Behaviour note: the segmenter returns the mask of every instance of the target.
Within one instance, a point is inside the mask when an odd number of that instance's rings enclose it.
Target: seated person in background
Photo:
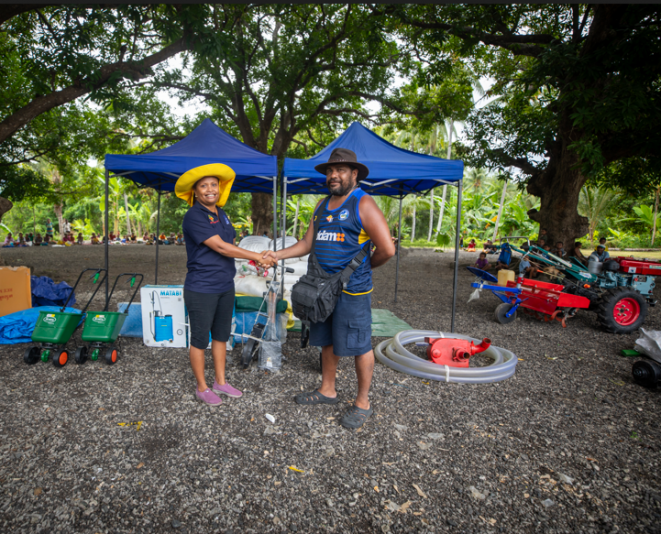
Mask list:
[[[570,253],[568,255],[573,257],[577,259],[581,263],[586,264],[587,262],[587,258],[583,255],[581,250],[582,246],[582,242],[575,242],[574,247]]]
[[[525,278],[537,278],[537,269],[535,265],[530,262],[527,256],[523,256],[519,264],[519,275]]]
[[[26,233],[25,240],[27,242],[33,242],[34,240],[33,234],[32,233],[28,233],[27,235]]]
[[[145,232],[142,239],[144,243],[147,243],[149,240],[149,233],[147,232]]]
[[[520,248],[527,252],[529,249],[529,245],[527,240],[521,241]]]
[[[605,237],[601,237],[599,240],[599,245],[603,245],[604,248],[607,253],[608,251],[607,241]],[[595,248],[595,250],[596,252],[597,248]]]
[[[16,240],[16,241],[21,242],[19,241],[24,241],[24,237],[23,233],[19,232],[18,237]]]
[[[6,237],[4,242],[3,245],[5,247],[13,246],[14,241],[11,232],[9,232]]]
[[[28,246],[25,241],[23,234],[19,233],[19,239],[17,245],[17,246],[22,247],[26,247]]]
[[[495,267],[496,270],[508,269],[511,262],[511,249],[507,243],[504,243],[501,247],[501,252],[497,260]]]
[[[475,252],[476,250],[476,244],[475,239],[471,239],[468,245],[467,250],[469,252]]]
[[[78,236],[77,237],[77,244],[82,246],[84,239],[82,232],[79,232]]]
[[[168,238],[169,244],[175,244],[177,239],[175,234],[173,233],[175,232],[171,232]]]
[[[91,243],[92,245],[96,245],[100,244],[100,240],[99,239],[95,233],[92,233],[91,238]]]
[[[481,252],[477,260],[474,265],[474,266],[478,268],[478,269],[485,270],[489,268],[489,263],[486,256],[487,256],[485,252]]]
[[[51,244],[52,238],[49,234],[46,234],[44,241],[42,244],[42,246],[47,246]]]
[[[43,239],[40,233],[36,233],[33,242],[35,246],[39,246],[43,243]]]
[[[558,241],[554,250],[551,251],[553,254],[561,258],[563,258],[567,255],[564,249],[562,241]]]
[[[146,238],[144,240],[145,244],[149,245],[153,245],[154,243],[155,238],[154,234],[148,235],[150,234],[146,234]]]
[[[131,243],[137,243],[138,239],[135,235],[135,232],[131,232]]]
[[[183,234],[179,233],[177,236],[176,241],[176,245],[184,245]]]
[[[610,258],[609,253],[605,250],[605,246],[600,243],[595,251],[589,256],[588,261],[594,258],[600,262],[604,262],[605,260]]]
[[[161,233],[158,238],[159,240],[159,244],[166,244],[167,239],[164,233]]]
[[[496,245],[494,245],[490,239],[486,239],[488,240],[483,244],[483,251],[486,253],[493,253],[497,252],[498,248]]]
[[[111,232],[109,235],[109,240],[111,241],[115,241],[117,237],[114,233]]]
[[[541,238],[542,239],[538,239],[537,244],[538,247],[542,249],[545,247],[546,243],[545,239]]]

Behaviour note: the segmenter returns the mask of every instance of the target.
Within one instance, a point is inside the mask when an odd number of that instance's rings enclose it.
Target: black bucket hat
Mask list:
[[[315,170],[325,175],[328,166],[336,164],[346,164],[358,170],[357,181],[361,181],[367,177],[369,173],[368,167],[363,164],[358,162],[356,154],[351,150],[343,148],[335,148],[331,153],[328,162],[315,166]]]

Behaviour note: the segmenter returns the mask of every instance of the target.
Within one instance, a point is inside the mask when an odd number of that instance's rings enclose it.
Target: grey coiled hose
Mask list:
[[[392,338],[381,342],[375,349],[376,358],[383,364],[397,371],[421,378],[439,381],[479,384],[496,382],[504,380],[510,377],[514,374],[518,359],[512,352],[492,345],[482,354],[494,360],[489,366],[462,368],[440,365],[419,357],[407,350],[404,346],[412,343],[423,342],[426,337],[437,338],[442,337],[468,340],[478,344],[481,340],[458,334],[452,334],[434,331],[412,330],[407,330],[399,333]]]

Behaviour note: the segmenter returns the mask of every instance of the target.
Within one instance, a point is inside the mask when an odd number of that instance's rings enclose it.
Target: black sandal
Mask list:
[[[303,405],[331,404],[330,405],[336,404],[340,401],[338,397],[332,398],[327,397],[322,394],[317,390],[305,393],[299,394],[295,396],[296,403]]]
[[[373,413],[373,409],[371,408],[367,410],[358,407],[354,405],[349,409],[341,419],[340,424],[344,427],[348,429],[357,429],[361,427]]]

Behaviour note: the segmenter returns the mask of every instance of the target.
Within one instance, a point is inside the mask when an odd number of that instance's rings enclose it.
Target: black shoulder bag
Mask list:
[[[294,315],[303,321],[307,321],[317,323],[325,321],[332,313],[342,291],[348,283],[352,274],[361,264],[369,252],[367,243],[343,270],[331,275],[325,272],[318,261],[314,250],[320,223],[320,217],[329,202],[330,197],[319,207],[317,219],[314,223],[314,231],[312,247],[308,262],[308,272],[299,279],[292,289],[292,307]]]

